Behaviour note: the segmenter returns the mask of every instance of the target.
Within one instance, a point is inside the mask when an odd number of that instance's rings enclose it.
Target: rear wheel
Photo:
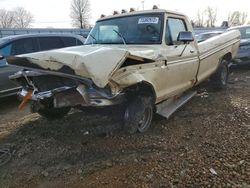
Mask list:
[[[138,132],[142,133],[148,130],[151,124],[154,112],[154,105],[153,100],[151,96],[139,96],[130,102],[129,103],[125,110],[124,117],[124,128],[126,132],[132,134]]]
[[[226,88],[228,80],[229,74],[228,61],[224,59],[223,59],[220,64],[217,71],[216,72],[211,78],[211,79],[213,83],[213,87],[216,89],[220,89],[218,90]]]

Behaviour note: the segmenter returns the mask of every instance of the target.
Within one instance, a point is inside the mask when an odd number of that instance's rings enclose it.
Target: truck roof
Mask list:
[[[180,16],[186,16],[183,14],[178,12],[162,9],[151,9],[149,10],[136,11],[125,13],[121,13],[113,15],[106,16],[101,18],[97,20],[97,22],[99,21],[108,19],[121,17],[135,15],[143,14],[152,13],[168,13]]]

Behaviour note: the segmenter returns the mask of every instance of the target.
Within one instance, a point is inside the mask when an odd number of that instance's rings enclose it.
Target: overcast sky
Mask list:
[[[18,6],[23,7],[34,15],[35,21],[32,25],[34,27],[38,27],[42,28],[47,27],[63,28],[67,28],[71,27],[71,21],[69,16],[70,12],[70,4],[71,0],[6,0],[0,0],[0,9],[4,8],[5,9],[9,10]],[[195,19],[198,10],[206,9],[207,5],[217,9],[218,13],[218,26],[223,20],[227,19],[228,13],[236,10],[248,12],[248,20],[250,20],[250,2],[247,0],[182,0],[144,0],[144,8],[147,9],[151,8],[154,4],[158,5],[161,9],[175,10],[183,13],[187,15],[192,19]],[[141,10],[143,6],[142,0],[90,0],[91,4],[91,24],[94,24],[97,19],[103,14],[109,15],[115,10],[128,9],[133,6],[136,9]]]

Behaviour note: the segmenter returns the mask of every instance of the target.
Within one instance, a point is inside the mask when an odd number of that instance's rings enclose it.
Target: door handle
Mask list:
[[[163,65],[160,67],[164,69],[167,68],[168,70],[168,65],[167,60],[164,60],[164,65]]]
[[[190,50],[190,53],[194,53],[195,51],[194,50]]]

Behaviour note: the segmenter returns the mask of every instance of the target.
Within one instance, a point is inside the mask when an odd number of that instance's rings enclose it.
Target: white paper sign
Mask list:
[[[159,20],[159,17],[143,17],[145,18],[141,18],[138,20],[138,24],[158,24]]]

